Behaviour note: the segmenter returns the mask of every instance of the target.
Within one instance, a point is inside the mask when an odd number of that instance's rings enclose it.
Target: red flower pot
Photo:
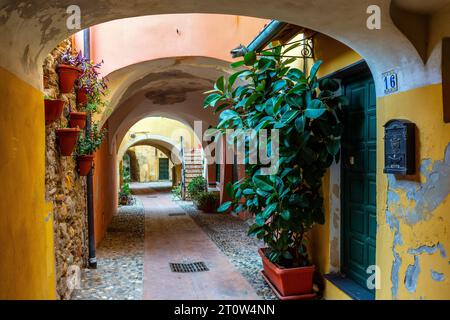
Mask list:
[[[62,64],[61,64],[57,66],[57,70],[59,75],[59,84],[60,92],[63,93],[69,93],[73,90],[75,82],[79,76],[80,72],[80,69],[73,66]]]
[[[56,132],[56,136],[57,136],[59,140],[60,152],[62,156],[70,156],[72,153],[76,145],[78,138],[78,136],[81,130],[78,128],[64,128],[62,129],[57,129]]]
[[[82,176],[87,176],[91,170],[94,159],[94,156],[92,155],[81,155],[77,157],[78,167],[79,175]]]
[[[86,119],[87,113],[85,112],[70,112],[69,117],[69,124],[71,128],[77,128],[84,129],[86,123]]]
[[[59,119],[62,113],[64,105],[64,101],[60,100],[50,100],[46,99],[44,100],[45,108],[45,124],[48,125],[52,123],[56,120]]]
[[[85,88],[83,86],[82,88],[78,88],[76,92],[77,97],[77,101],[78,105],[83,106],[85,106],[86,105],[88,101],[87,92]]]
[[[273,263],[265,256],[264,251],[266,249],[259,249],[259,253],[262,259],[265,275],[276,288],[282,296],[291,296],[309,294],[313,292],[313,275],[315,270],[314,266],[284,269],[279,267]]]

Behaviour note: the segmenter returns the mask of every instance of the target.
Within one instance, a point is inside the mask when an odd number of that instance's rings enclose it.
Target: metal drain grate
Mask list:
[[[157,198],[157,196],[155,195],[151,195],[147,196],[147,198]]]
[[[192,263],[169,263],[170,268],[172,272],[183,273],[189,273],[200,272],[209,271],[209,270],[204,262],[196,262]]]
[[[187,214],[185,213],[169,213],[168,216],[184,216]]]

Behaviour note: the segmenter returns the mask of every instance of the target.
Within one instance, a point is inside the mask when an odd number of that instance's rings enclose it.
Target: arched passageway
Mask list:
[[[380,7],[382,28],[378,31],[367,28],[367,2],[357,0],[348,1],[328,0],[289,2],[262,2],[255,6],[254,2],[245,0],[222,3],[176,0],[169,3],[135,0],[132,5],[116,0],[86,4],[83,8],[84,26],[91,26],[103,22],[140,15],[198,12],[220,14],[238,14],[263,18],[273,18],[299,25],[321,33],[320,38],[332,37],[355,51],[348,54],[347,47],[339,53],[340,44],[327,38],[317,48],[318,56],[329,59],[325,76],[346,67],[359,58],[366,60],[373,75],[376,91],[377,117],[376,154],[377,172],[377,210],[376,214],[378,242],[376,255],[377,262],[384,271],[382,281],[387,285],[377,294],[377,298],[416,298],[420,296],[443,297],[440,293],[434,294],[433,290],[440,285],[448,286],[448,280],[432,282],[422,280],[418,288],[401,286],[398,279],[408,276],[407,263],[415,263],[410,253],[424,246],[449,245],[448,232],[443,229],[448,223],[448,218],[443,213],[448,211],[448,194],[447,183],[440,189],[435,186],[446,177],[447,155],[446,148],[450,139],[448,125],[443,122],[443,92],[441,62],[442,38],[450,35],[449,10],[432,2],[425,8],[417,1],[396,1],[402,10],[407,9],[426,18],[427,60],[407,36],[404,30],[390,15],[392,1],[373,1]],[[1,79],[0,92],[5,99],[1,107],[6,117],[0,124],[2,129],[0,139],[4,156],[0,173],[0,177],[5,184],[5,198],[18,198],[14,203],[1,203],[0,237],[1,249],[9,262],[1,265],[2,297],[53,298],[55,277],[52,234],[52,216],[53,204],[45,201],[44,168],[44,139],[41,66],[48,53],[62,40],[74,32],[66,28],[66,9],[71,1],[23,1],[20,6],[10,2],[2,7],[3,17],[0,22],[3,48],[10,48],[0,53]],[[96,156],[96,172],[107,172],[112,167],[116,173],[118,143],[131,124],[144,116],[154,115],[176,117],[173,112],[167,112],[162,103],[150,113],[144,111],[152,102],[145,95],[144,87],[154,94],[164,85],[151,78],[160,73],[170,77],[184,70],[154,70],[155,61],[176,65],[184,55],[204,63],[208,59],[226,61],[227,53],[213,54],[200,50],[198,45],[190,51],[180,50],[169,56],[149,56],[142,60],[132,60],[136,64],[148,64],[153,71],[128,76],[128,64],[109,69],[113,79],[115,73],[128,79],[124,88],[117,82],[117,91],[112,92],[111,108],[102,120],[106,127],[111,128],[107,142]],[[411,180],[383,175],[383,142],[382,127],[387,121],[396,118],[407,118],[418,125],[417,174]],[[330,270],[330,253],[337,244],[325,225],[325,241],[315,243],[319,251],[316,264],[324,267],[323,274]],[[118,189],[114,177],[96,174],[97,189],[110,195]],[[397,92],[384,91],[385,72],[392,72],[398,76]],[[101,225],[109,222],[111,209],[99,203],[95,210],[100,213],[96,224]],[[442,271],[443,263],[437,256],[425,257],[427,264]],[[417,203],[424,203],[420,212],[411,210],[413,217],[404,214],[404,208],[414,208]],[[199,90],[211,79],[202,79],[186,89]],[[329,185],[329,198],[339,198],[339,188]],[[188,111],[178,118],[190,125],[193,119]],[[17,252],[27,255],[27,263],[23,263]],[[228,28],[214,32],[232,34]],[[184,36],[175,30],[173,37]],[[174,78],[172,88],[179,84]],[[425,199],[432,197],[432,205]],[[16,239],[9,230],[15,230]],[[98,191],[96,198],[104,196]],[[431,235],[429,229],[437,230]],[[403,241],[398,244],[399,235]],[[97,234],[102,235],[101,227]],[[41,264],[32,263],[44,260]]]

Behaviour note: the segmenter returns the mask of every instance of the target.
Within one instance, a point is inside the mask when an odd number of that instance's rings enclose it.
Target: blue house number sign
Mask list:
[[[383,75],[384,91],[385,94],[391,94],[398,91],[398,77],[397,73],[393,70],[382,74]]]

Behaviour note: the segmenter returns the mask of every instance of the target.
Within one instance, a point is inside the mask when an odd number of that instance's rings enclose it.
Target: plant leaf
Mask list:
[[[225,212],[229,210],[232,204],[232,203],[233,202],[229,201],[224,203],[217,209],[217,212],[222,213],[220,212]]]
[[[326,111],[326,109],[306,109],[305,112],[305,116],[311,119],[316,119],[321,117]]]
[[[315,62],[315,63],[311,69],[309,77],[311,80],[316,78],[318,71],[320,67],[323,63],[322,59]]]
[[[301,116],[297,118],[295,122],[295,125],[297,132],[301,133],[304,132],[305,128],[305,122],[306,124],[305,117],[303,116]]]
[[[250,66],[254,65],[254,64],[256,61],[256,53],[252,51],[250,51],[245,54],[244,59],[245,65]]]

